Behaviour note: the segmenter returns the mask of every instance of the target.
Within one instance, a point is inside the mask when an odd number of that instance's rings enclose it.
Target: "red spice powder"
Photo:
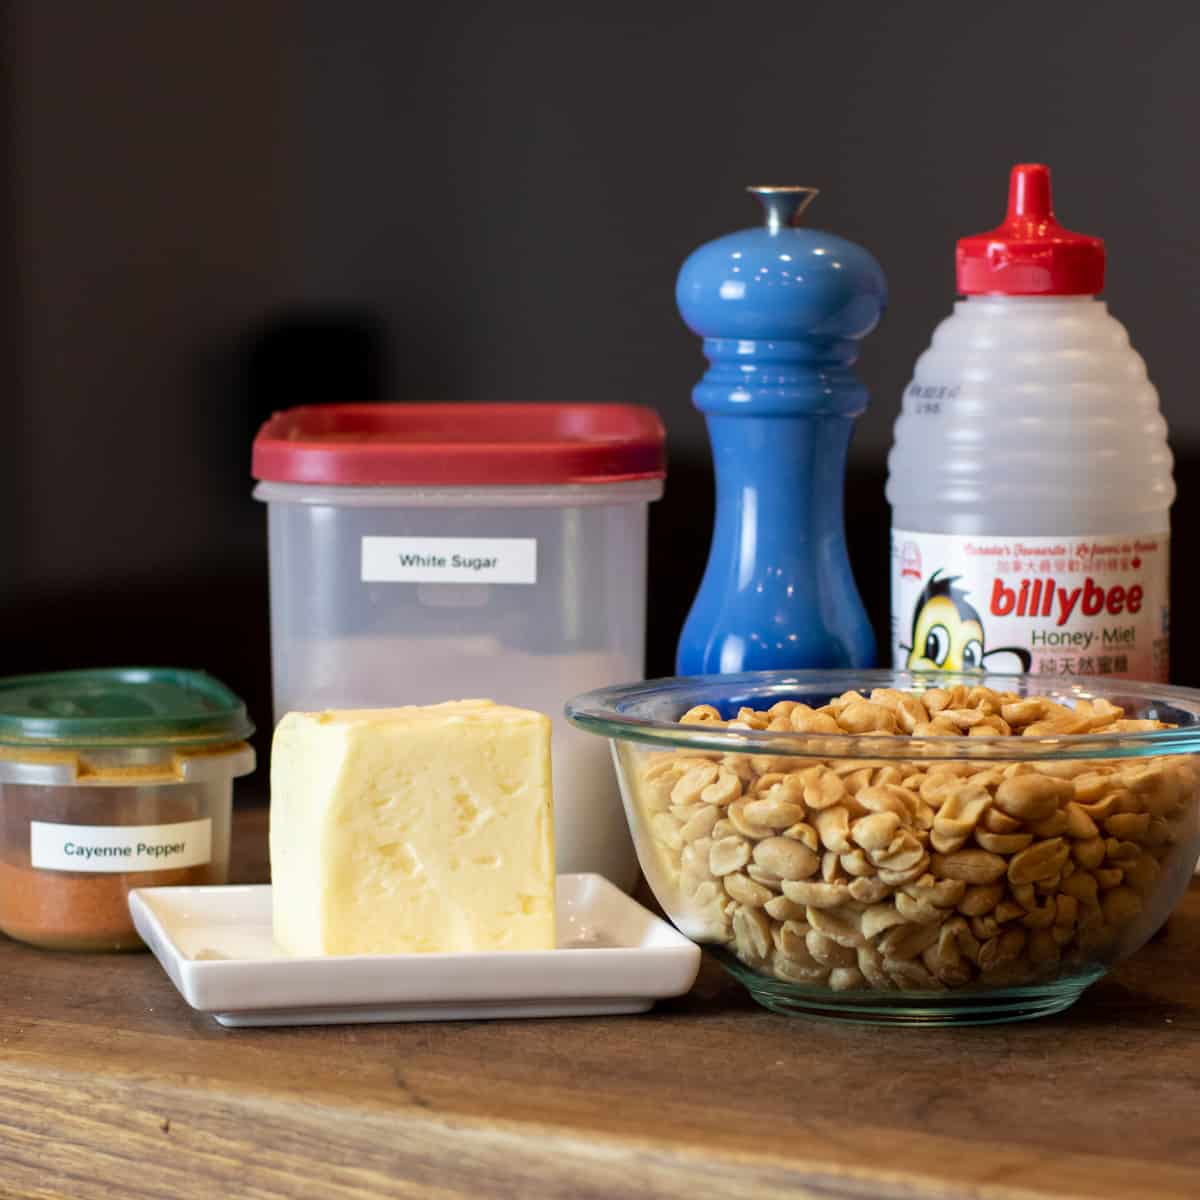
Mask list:
[[[128,893],[132,888],[175,885],[191,885],[217,882],[214,864],[152,872],[97,874],[51,871],[0,860],[0,929],[10,937],[46,948],[73,950],[125,950],[142,948],[142,943],[134,929],[128,906]]]

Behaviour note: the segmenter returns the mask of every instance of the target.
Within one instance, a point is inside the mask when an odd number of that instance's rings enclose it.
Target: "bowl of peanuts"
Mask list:
[[[643,872],[659,904],[680,931],[705,947],[769,1010],[876,1023],[965,1024],[1027,1019],[1064,1010],[1111,967],[1138,950],[1163,924],[1191,881],[1200,845],[1200,691],[1114,680],[1070,681],[1044,677],[801,670],[650,681],[586,693],[566,706],[573,725],[611,740],[627,818]]]

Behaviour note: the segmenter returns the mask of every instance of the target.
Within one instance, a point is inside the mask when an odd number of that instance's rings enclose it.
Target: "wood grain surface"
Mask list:
[[[633,1017],[228,1030],[187,1008],[150,955],[60,955],[0,940],[0,1196],[49,1198],[398,1197],[590,1200],[928,1197],[994,1200],[1040,1197],[1200,1198],[1200,887],[1195,885],[1161,936],[1064,1015],[1023,1024],[953,1030],[878,1029],[775,1016],[759,1009],[711,962],[689,996]],[[237,878],[249,882],[266,878],[265,813],[239,814]]]

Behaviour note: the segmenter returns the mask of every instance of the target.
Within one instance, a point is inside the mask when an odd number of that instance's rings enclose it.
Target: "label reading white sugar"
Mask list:
[[[1167,680],[1169,635],[1168,534],[1077,535],[1072,537],[962,536],[893,530],[891,544],[893,662],[900,669],[984,670],[996,673],[1027,672],[1066,677],[1113,676],[1159,682]]]
[[[537,540],[533,538],[464,538],[363,536],[361,552],[361,582],[535,584],[537,579]]]
[[[32,866],[38,869],[98,873],[140,872],[189,867],[210,863],[212,854],[212,823],[210,817],[198,820],[161,825],[88,826],[30,821],[30,857]]]

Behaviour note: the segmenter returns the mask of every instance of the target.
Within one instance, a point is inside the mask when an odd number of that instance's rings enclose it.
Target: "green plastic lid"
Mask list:
[[[172,668],[109,668],[57,672],[0,678],[0,746],[55,749],[150,746],[204,747],[238,742],[254,732],[243,702],[219,681],[203,672]]]

